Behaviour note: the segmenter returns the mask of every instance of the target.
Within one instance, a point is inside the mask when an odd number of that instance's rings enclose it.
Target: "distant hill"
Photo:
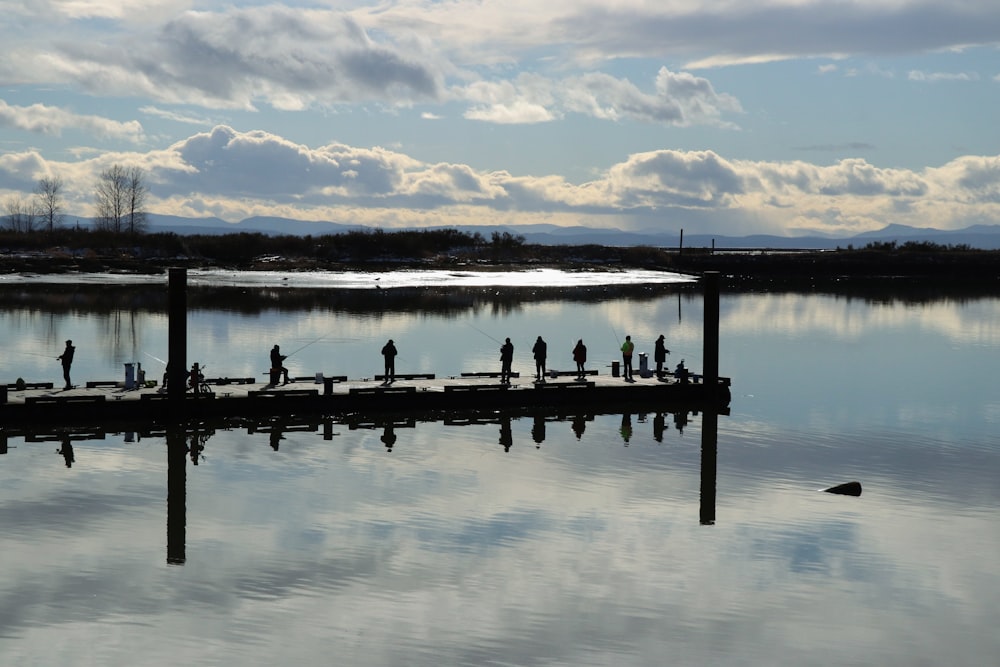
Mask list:
[[[847,237],[754,235],[734,236],[684,233],[684,247],[742,248],[753,249],[761,248],[784,249],[800,248],[829,249],[864,246],[870,243],[885,243],[930,242],[942,245],[963,245],[983,249],[1000,250],[1000,225],[977,224],[958,230],[942,230],[891,224],[881,229]],[[564,227],[548,224],[499,226],[441,226],[434,229],[448,228],[471,234],[478,233],[488,240],[494,232],[523,236],[527,243],[542,245],[581,245],[678,247],[680,240],[680,230],[631,232],[613,228],[596,228],[581,226]],[[148,229],[152,232],[174,232],[180,234],[222,234],[238,232],[262,233],[268,235],[292,234],[297,236],[333,234],[369,229],[363,226],[330,222],[314,222],[275,217],[251,217],[232,224],[215,217],[193,218],[156,214],[148,214]],[[66,224],[91,225],[91,219],[66,216]],[[6,216],[0,216],[1,226]]]

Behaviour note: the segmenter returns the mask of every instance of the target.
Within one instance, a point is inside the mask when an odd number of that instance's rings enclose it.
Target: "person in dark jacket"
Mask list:
[[[501,370],[500,379],[500,384],[510,384],[511,370],[514,348],[509,338],[506,338],[504,343],[500,349]]]
[[[281,354],[279,345],[275,344],[270,353],[271,371],[271,376],[273,381],[277,380],[275,374],[280,372],[283,377],[283,384],[288,384],[289,382],[288,369],[282,365],[287,356]]]
[[[384,383],[387,384],[394,382],[395,378],[395,372],[394,361],[397,354],[397,350],[392,339],[389,339],[387,343],[382,347],[381,353],[384,358]]]
[[[72,344],[72,340],[67,340],[64,351],[57,359],[61,361],[63,372],[63,376],[65,383],[64,389],[67,390],[72,389],[72,386],[70,376],[70,371],[73,361],[75,352],[75,348]]]
[[[547,343],[543,340],[541,336],[538,336],[533,346],[532,350],[536,368],[536,381],[545,382],[547,349]]]
[[[666,355],[670,355],[670,351],[665,346],[665,336],[662,333],[656,340],[654,346],[654,359],[656,366],[656,371],[655,371],[657,378],[663,378],[663,366],[666,360]]]
[[[582,340],[583,339],[579,339],[572,352],[574,362],[576,363],[577,375],[577,379],[585,379],[585,370],[584,366],[587,359],[587,349]]]

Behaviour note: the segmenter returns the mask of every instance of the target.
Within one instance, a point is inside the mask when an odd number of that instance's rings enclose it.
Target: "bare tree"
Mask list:
[[[43,228],[50,233],[57,227],[61,226],[63,218],[62,193],[64,184],[61,178],[57,176],[43,178],[39,180],[36,189],[36,206]]]
[[[19,195],[13,195],[8,197],[4,204],[4,208],[8,219],[8,227],[11,231],[28,233],[34,230],[37,213],[33,202]]]
[[[122,165],[114,164],[100,174],[95,188],[96,224],[97,229],[117,234],[121,232],[125,213],[125,196],[126,184],[125,169]]]
[[[127,203],[128,228],[130,235],[145,230],[146,224],[146,214],[145,207],[148,190],[145,184],[143,170],[138,167],[132,167],[127,170]]]
[[[133,234],[144,231],[146,220],[145,204],[148,191],[144,181],[144,171],[138,167],[125,167],[116,163],[100,174],[95,191],[95,200],[97,212],[96,225],[98,229],[112,232],[118,234],[125,232]]]

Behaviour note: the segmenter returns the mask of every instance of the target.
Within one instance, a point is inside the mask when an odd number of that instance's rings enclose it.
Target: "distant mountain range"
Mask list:
[[[804,236],[788,237],[762,234],[743,236],[684,234],[683,245],[689,247],[793,249],[798,248],[827,249],[859,247],[878,242],[930,242],[942,245],[963,245],[984,249],[1000,249],[1000,225],[975,225],[958,230],[942,230],[891,224],[882,229],[846,237]],[[523,236],[527,243],[545,245],[578,245],[597,244],[609,246],[626,246],[645,245],[661,247],[678,247],[680,240],[680,230],[632,232],[617,229],[595,228],[581,226],[563,227],[547,224],[531,224],[514,226],[441,226],[471,234],[477,232],[489,240],[494,231]],[[236,223],[230,223],[217,218],[191,218],[154,214],[148,214],[149,232],[174,232],[180,234],[220,234],[246,232],[268,234],[319,235],[369,229],[363,226],[328,222],[313,222],[274,217],[251,217]],[[80,224],[89,224],[91,220],[80,218]]]

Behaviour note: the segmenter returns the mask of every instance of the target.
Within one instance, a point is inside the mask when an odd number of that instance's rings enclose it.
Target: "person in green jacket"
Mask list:
[[[631,340],[631,337],[627,335],[625,341],[622,345],[621,350],[623,358],[623,376],[626,381],[634,381],[633,376],[632,360],[634,349],[634,344]]]

